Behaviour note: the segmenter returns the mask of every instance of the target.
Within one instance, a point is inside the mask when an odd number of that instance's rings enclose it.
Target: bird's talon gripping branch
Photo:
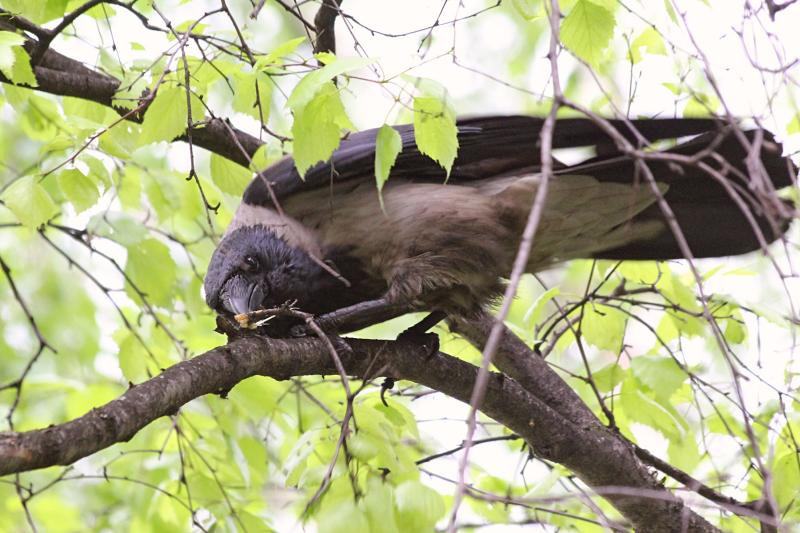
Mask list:
[[[308,336],[308,329],[306,325],[298,324],[291,327],[288,334],[292,337],[297,338]]]
[[[338,354],[352,354],[353,350],[351,346],[347,343],[346,339],[334,334],[328,336],[335,349]]]
[[[438,335],[434,333],[411,331],[408,330],[397,336],[397,341],[408,342],[421,347],[425,349],[426,355],[426,359],[429,359],[438,353],[440,344]]]

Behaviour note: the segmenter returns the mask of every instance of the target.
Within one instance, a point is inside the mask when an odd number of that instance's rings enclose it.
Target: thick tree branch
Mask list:
[[[335,21],[340,12],[340,5],[343,0],[323,0],[317,13],[314,20],[314,24],[316,33],[316,41],[314,45],[314,49],[315,53],[324,52],[336,53],[335,30]]]
[[[245,337],[167,369],[160,376],[133,387],[119,398],[71,422],[35,431],[0,434],[0,475],[57,465],[67,465],[118,442],[126,441],[155,419],[175,412],[185,403],[204,394],[226,392],[248,376],[261,375],[282,379],[303,375],[338,374],[325,345],[317,339],[278,340],[259,337]],[[683,523],[689,531],[713,531],[717,530],[686,507],[683,502],[659,484],[637,460],[630,448],[611,432],[574,424],[545,402],[523,389],[515,380],[492,373],[482,411],[524,438],[537,456],[563,464],[610,501],[639,529],[656,532],[680,531]],[[386,368],[386,374],[420,383],[468,403],[477,375],[477,367],[442,353],[428,359],[426,349],[405,343],[377,341],[349,340],[353,351],[341,354],[342,363],[350,374],[361,376],[371,368]]]

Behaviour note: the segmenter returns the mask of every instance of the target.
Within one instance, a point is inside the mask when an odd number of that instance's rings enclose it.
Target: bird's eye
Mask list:
[[[257,270],[259,265],[258,261],[255,257],[251,256],[247,256],[244,260],[242,268],[248,272]]]

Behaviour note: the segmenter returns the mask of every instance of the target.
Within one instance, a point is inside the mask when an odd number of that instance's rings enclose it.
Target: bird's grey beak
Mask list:
[[[249,303],[249,296],[242,296],[228,299],[225,303],[227,308],[235,315],[243,314],[247,313],[251,311]]]
[[[243,314],[262,309],[265,296],[263,289],[256,283],[251,282],[240,276],[236,276],[230,280],[226,285],[225,295],[223,298],[223,307],[235,315]]]

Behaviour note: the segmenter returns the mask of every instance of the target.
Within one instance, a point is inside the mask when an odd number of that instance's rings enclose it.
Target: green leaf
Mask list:
[[[184,89],[179,87],[161,87],[152,102],[147,108],[142,125],[142,129],[139,141],[139,146],[162,141],[171,141],[185,132],[187,127],[187,110],[186,93]]]
[[[634,375],[643,383],[653,390],[657,397],[663,401],[668,401],[671,395],[680,388],[688,376],[672,358],[668,357],[646,356],[641,356],[631,359],[631,367]]]
[[[300,44],[306,40],[306,37],[299,37],[283,43],[279,45],[266,55],[258,58],[254,67],[257,70],[261,70],[267,66],[279,63],[278,59],[290,54],[294,52]]]
[[[663,88],[664,87],[675,95],[678,96],[682,94],[683,94],[684,90],[681,86],[673,83],[667,82],[662,83]]]
[[[372,532],[391,533],[400,533],[395,519],[394,500],[394,492],[390,484],[382,480],[375,477],[370,477],[367,481],[367,488],[363,500],[363,506],[368,518]]]
[[[583,317],[581,323],[581,332],[586,341],[600,349],[618,352],[621,348],[626,325],[626,315],[618,309],[600,304],[588,304],[583,307]]]
[[[115,171],[113,179],[116,185],[116,193],[123,208],[127,210],[136,210],[141,207],[142,179],[142,171],[137,167],[130,165]]]
[[[126,380],[132,383],[138,383],[147,379],[147,374],[146,355],[143,348],[135,336],[125,330],[119,330],[114,336],[117,342],[119,348],[118,353],[118,357],[120,369]]]
[[[448,177],[458,150],[458,142],[455,112],[447,101],[447,94],[442,98],[427,96],[414,97],[414,125],[415,141],[420,152],[433,159],[446,170]]]
[[[136,149],[140,132],[140,127],[138,124],[126,123],[120,123],[105,132],[99,139],[98,147],[109,155],[125,160],[131,158],[131,153]]]
[[[697,92],[694,92],[688,100],[684,108],[683,113],[683,117],[706,117],[714,114],[720,108],[720,100],[714,95],[705,94]]]
[[[77,169],[67,169],[58,174],[57,179],[58,186],[75,209],[76,213],[80,213],[94,206],[97,202],[100,196],[97,186],[94,182]]]
[[[653,27],[649,27],[635,38],[631,44],[631,58],[634,63],[638,63],[643,59],[642,50],[650,54],[657,55],[666,55],[666,49],[663,38]]]
[[[26,50],[22,46],[17,46],[12,49],[14,57],[14,63],[9,76],[12,82],[33,87],[39,86],[30,62],[30,58]]]
[[[623,277],[628,281],[639,284],[648,285],[655,284],[659,279],[661,275],[661,271],[669,267],[665,264],[660,264],[655,261],[622,261],[617,269],[617,273]]]
[[[671,317],[676,327],[682,334],[695,335],[701,334],[703,330],[703,323],[693,315],[702,311],[702,306],[698,303],[697,298],[692,288],[682,281],[677,275],[670,271],[664,271],[656,286],[667,301],[680,307],[681,311],[674,311],[670,310],[667,314]]]
[[[191,34],[203,34],[204,30],[207,28],[208,24],[199,23],[195,20],[190,19],[182,22],[174,26],[175,32],[180,36],[185,33],[191,29]],[[167,35],[169,40],[177,40],[176,34],[171,33]]]
[[[113,105],[127,110],[131,110],[138,106],[141,99],[147,90],[147,84],[145,78],[136,70],[129,70],[122,80],[112,100]]]
[[[442,495],[418,481],[405,481],[395,489],[398,526],[401,531],[431,531],[436,523],[445,514],[445,507]]]
[[[744,442],[748,441],[748,434],[743,424],[737,416],[732,415],[729,409],[724,405],[717,405],[712,413],[709,414],[707,421],[709,431],[723,435],[731,435],[739,439]]]
[[[94,102],[73,97],[64,97],[62,100],[62,107],[65,115],[72,117],[79,117],[85,119],[95,125],[105,125],[108,108]]]
[[[387,125],[383,125],[378,132],[376,139],[375,166],[375,174],[378,191],[380,192],[389,177],[391,169],[395,163],[397,157],[402,149],[402,140],[400,134],[393,128]]]
[[[84,154],[81,160],[83,162],[88,166],[89,170],[88,177],[96,182],[99,182],[106,189],[110,188],[112,184],[109,172],[102,161],[92,156]]]
[[[222,192],[236,196],[240,196],[249,183],[252,177],[252,173],[248,169],[237,164],[217,154],[212,154],[210,160],[210,171],[213,182],[219,187]]]
[[[1,194],[0,198],[23,225],[33,228],[37,228],[49,220],[58,210],[56,205],[45,189],[32,177],[28,176],[18,180],[11,185]]]
[[[624,380],[627,375],[628,371],[620,366],[616,363],[612,363],[591,374],[592,378],[599,391],[605,393],[610,392],[620,383]]]
[[[331,80],[337,76],[347,72],[361,68],[374,62],[376,60],[368,58],[349,57],[347,58],[337,58],[323,67],[313,71],[305,76],[297,85],[290,96],[287,102],[287,106],[294,112],[306,107],[323,87]]]
[[[537,324],[546,305],[548,303],[560,294],[560,287],[552,287],[541,294],[540,294],[527,310],[523,318],[524,323],[528,327],[532,327]]]
[[[579,0],[564,20],[560,30],[561,40],[566,47],[593,66],[597,66],[603,53],[610,43],[615,25],[615,17],[608,9],[588,0]]]
[[[354,128],[346,114],[337,89],[331,82],[327,82],[306,106],[295,110],[292,132],[294,139],[294,146],[293,155],[298,172],[302,178],[310,167],[320,161],[327,160],[339,144],[342,130]]]
[[[680,438],[674,439],[670,439],[668,449],[668,455],[671,464],[688,473],[692,473],[702,459],[701,455],[694,437],[692,434],[686,434]]]
[[[527,21],[531,21],[539,18],[542,14],[542,4],[541,0],[513,0],[512,5],[519,15]]]
[[[169,309],[173,306],[174,289],[177,279],[177,269],[166,245],[152,238],[149,238],[133,246],[128,246],[128,256],[125,268],[125,272],[130,280],[147,298],[152,303]],[[136,301],[141,301],[135,290],[131,287],[131,283],[126,283],[126,291],[130,297]]]
[[[239,112],[244,113],[261,122],[265,122],[268,120],[270,111],[272,94],[272,83],[268,77],[259,73],[242,73],[236,77],[233,105],[234,110]]]
[[[66,403],[66,414],[69,419],[77,418],[94,408],[99,407],[113,400],[121,394],[118,388],[103,384],[92,384],[88,386],[77,390],[68,396]]]
[[[8,11],[15,14],[21,15],[35,23],[40,24],[62,16],[69,0],[39,0],[35,1],[27,0],[3,0],[0,4]]]
[[[327,505],[315,518],[318,527],[317,529],[319,533],[369,533],[370,529],[367,517],[353,502],[348,500],[339,503],[335,505]]]
[[[126,213],[114,211],[103,212],[93,216],[87,224],[87,229],[91,234],[110,239],[126,247],[134,246],[143,241],[147,235],[147,231],[142,223],[134,219]]]
[[[747,336],[747,331],[740,319],[731,318],[725,321],[725,326],[724,335],[727,341],[733,344],[739,344],[743,343]]]
[[[772,476],[772,486],[773,494],[778,504],[779,510],[784,510],[800,497],[800,458],[798,458],[798,454],[794,452],[782,456],[776,461],[771,470]]]
[[[647,425],[659,431],[668,438],[673,439],[682,438],[685,432],[684,427],[685,423],[678,413],[668,404],[657,400],[643,390],[639,381],[635,376],[630,376],[622,382],[622,386],[618,396],[619,404],[626,417],[633,421]]]
[[[172,219],[180,210],[183,205],[175,184],[181,184],[177,177],[164,172],[148,172],[141,175],[145,193],[150,205],[156,213],[157,217],[162,221],[166,221]]]
[[[275,533],[276,530],[272,529],[268,524],[269,522],[264,520],[264,518],[257,516],[245,511],[237,511],[237,522],[241,521],[242,525],[242,530],[251,533]],[[175,530],[179,530],[183,526],[184,522],[177,522]],[[171,498],[170,501],[175,502]]]
[[[674,10],[671,0],[664,0],[664,6],[670,18],[674,24],[678,24],[678,20],[677,15]]]
[[[363,462],[369,461],[379,453],[380,449],[380,443],[374,438],[362,431],[360,431],[347,439],[348,451],[356,458]]]
[[[618,0],[587,0],[594,4],[604,8],[610,12],[614,12],[619,5]]]
[[[24,37],[15,33],[4,31],[0,31],[0,71],[10,79],[12,76],[12,68],[14,65],[16,60],[16,56],[13,49],[22,45],[25,41]]]
[[[794,116],[787,126],[787,133],[791,135],[795,134],[800,133],[800,113],[794,115]]]
[[[256,150],[251,159],[251,171],[258,172],[264,169],[283,158],[284,154],[277,145],[270,143],[264,143]]]

